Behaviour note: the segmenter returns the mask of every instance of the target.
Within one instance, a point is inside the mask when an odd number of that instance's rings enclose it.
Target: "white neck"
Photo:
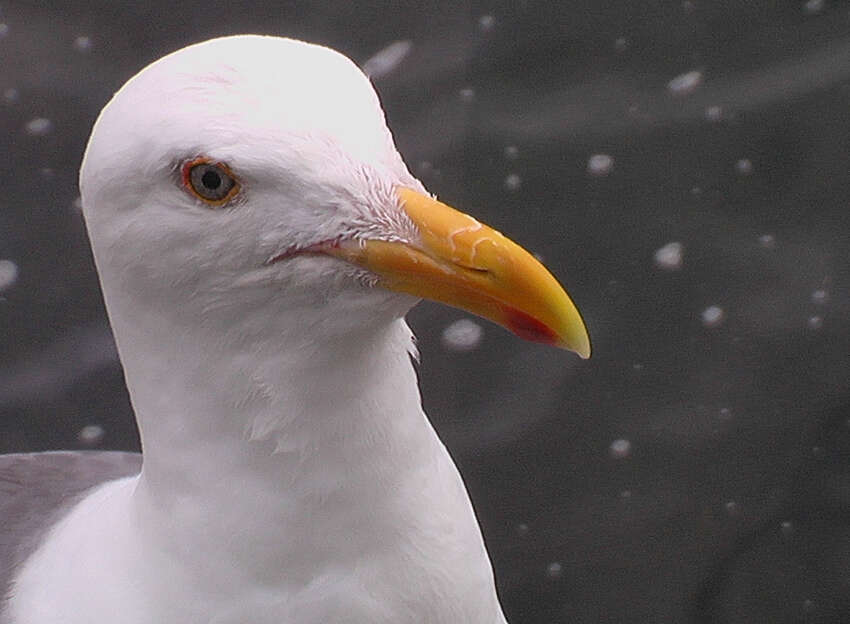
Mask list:
[[[307,548],[315,562],[315,551],[303,538],[296,544],[279,538],[281,531],[314,531],[320,517],[340,524],[326,530],[362,532],[363,518],[353,518],[349,509],[364,502],[372,512],[387,498],[394,504],[411,471],[432,460],[438,442],[422,411],[415,374],[408,351],[412,344],[410,332],[403,320],[336,338],[333,345],[311,346],[247,340],[242,343],[210,337],[203,326],[176,331],[160,318],[150,328],[138,320],[116,329],[133,402],[138,417],[144,455],[144,466],[136,496],[149,512],[175,519],[168,524],[175,549],[187,541],[181,531],[191,532],[194,549],[199,538],[210,540],[206,547],[229,542],[234,524],[243,527],[245,539],[256,544],[234,544],[234,556],[244,556],[253,568],[264,560],[277,572],[293,555],[292,548]],[[174,337],[165,349],[152,331]],[[274,535],[264,534],[263,527],[272,528]],[[207,533],[197,534],[199,524]]]
[[[274,345],[269,341],[227,338],[202,326],[169,327],[168,320],[122,310],[112,318],[142,438],[145,465],[137,482],[119,482],[91,495],[66,520],[20,576],[18,607],[30,605],[62,617],[40,619],[34,624],[100,622],[92,613],[105,613],[113,624],[161,621],[312,624],[342,622],[382,624],[479,622],[483,624],[503,624],[490,566],[475,517],[459,474],[421,409],[415,373],[409,356],[411,334],[403,320],[397,319],[332,338],[333,346],[306,340]],[[45,575],[63,585],[60,605],[45,604]],[[66,552],[82,543],[97,544],[70,563]],[[78,569],[95,570],[76,587],[67,583]],[[117,586],[115,593],[92,595],[91,587]],[[78,602],[79,620],[68,620],[69,602]]]

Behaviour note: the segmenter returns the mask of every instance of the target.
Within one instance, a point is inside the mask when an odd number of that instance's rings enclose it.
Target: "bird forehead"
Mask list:
[[[304,128],[343,125],[350,121],[383,121],[377,96],[365,75],[346,57],[328,48],[280,38],[246,36],[224,38],[185,48],[145,68],[125,88],[129,97],[167,97],[171,110],[177,102],[183,108],[202,115],[205,111],[212,117],[228,114],[252,125],[285,125]]]
[[[249,153],[252,145],[275,143],[285,152],[289,147],[293,157],[309,143],[311,151],[341,151],[360,161],[371,164],[393,162],[395,149],[374,90],[365,75],[346,57],[327,48],[286,39],[254,36],[240,36],[219,39],[182,49],[143,69],[121,89],[103,113],[96,135],[118,135],[126,146],[133,136],[144,155],[158,155],[162,151],[150,143],[163,143],[161,147],[194,150],[230,147]]]

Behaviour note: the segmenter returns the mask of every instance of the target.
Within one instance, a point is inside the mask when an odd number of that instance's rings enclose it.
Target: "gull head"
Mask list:
[[[80,176],[83,211],[108,307],[133,307],[177,321],[208,324],[226,330],[260,328],[300,333],[319,325],[324,332],[348,332],[401,317],[420,297],[435,299],[492,319],[524,337],[561,346],[589,356],[589,341],[579,314],[557,281],[530,255],[496,231],[432,198],[410,173],[396,150],[378,99],[367,77],[347,57],[327,48],[285,38],[254,36],[219,38],[179,50],[146,67],[119,90],[99,116],[89,141]]]

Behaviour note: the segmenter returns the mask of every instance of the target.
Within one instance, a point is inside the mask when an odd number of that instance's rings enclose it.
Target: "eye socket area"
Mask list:
[[[183,164],[181,172],[183,186],[193,195],[207,204],[213,206],[222,206],[231,200],[239,191],[240,187],[239,182],[226,164],[204,157],[200,157],[188,161]]]

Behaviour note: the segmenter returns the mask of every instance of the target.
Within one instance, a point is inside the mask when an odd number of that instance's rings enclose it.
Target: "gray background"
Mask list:
[[[567,286],[587,320],[595,351],[591,361],[523,342],[482,320],[483,340],[468,353],[447,348],[441,332],[464,313],[425,302],[409,315],[422,349],[421,382],[426,408],[461,468],[481,519],[507,614],[513,623],[590,622],[850,622],[850,253],[847,158],[850,140],[850,9],[842,2],[576,0],[563,2],[391,2],[93,1],[83,2],[0,2],[0,256],[18,267],[13,284],[7,262],[0,269],[0,438],[0,452],[65,448],[136,449],[138,442],[120,368],[113,348],[78,206],[75,178],[91,123],[114,90],[141,67],[172,50],[216,35],[252,32],[293,36],[333,46],[362,63],[394,41],[410,41],[410,51],[390,72],[375,78],[402,155],[431,190],[538,252]],[[673,241],[683,246],[681,267],[665,271],[654,262],[655,251]],[[587,171],[592,154],[611,155],[614,167],[600,176]],[[723,308],[723,322],[707,327],[701,315],[710,305]],[[79,438],[86,425],[103,427],[102,439]]]

